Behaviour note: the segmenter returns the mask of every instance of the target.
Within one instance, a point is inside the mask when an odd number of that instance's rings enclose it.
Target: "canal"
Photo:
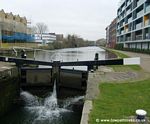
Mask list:
[[[30,93],[25,91],[21,91],[20,95],[21,97],[24,101],[25,102],[25,106],[14,106],[14,108],[7,114],[3,117],[0,118],[0,124],[79,124],[80,122],[81,116],[81,112],[74,112],[71,107],[71,104],[75,102],[83,101],[84,100],[84,96],[78,96],[71,98],[66,98],[62,100],[64,101],[59,102],[59,100],[55,97],[57,96],[56,89],[55,85],[54,84],[53,91],[48,94],[45,98],[41,98],[37,96],[35,96]],[[98,47],[86,47],[82,48],[73,48],[50,51],[42,51],[38,50],[34,53],[35,57],[36,60],[49,61],[61,61],[66,62],[71,61],[69,62],[75,61],[79,61],[94,60],[95,54],[96,53],[100,54],[99,55],[99,59],[102,60],[106,59],[115,58],[116,56]],[[84,67],[63,67],[63,68],[79,70],[87,70],[87,67],[82,66]]]

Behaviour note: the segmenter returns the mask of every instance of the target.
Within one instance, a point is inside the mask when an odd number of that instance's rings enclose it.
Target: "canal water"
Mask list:
[[[102,60],[114,58],[116,57],[115,55],[101,48],[97,47],[83,47],[79,48],[72,48],[56,50],[47,52],[43,51],[36,51],[35,54],[35,58],[36,60],[47,61],[57,61],[66,62],[83,61],[89,61],[87,60],[91,61],[94,60],[95,56],[95,53],[98,53],[99,55],[99,60]],[[72,67],[61,67],[63,68],[72,69],[74,68],[76,70],[87,70],[87,67],[85,66],[76,67],[70,66]],[[39,66],[42,67],[47,67],[45,66]]]
[[[56,88],[54,84],[53,92],[50,92],[48,96],[45,98],[40,98],[31,94],[31,93],[25,91],[21,91],[21,97],[24,101],[25,102],[25,106],[15,106],[14,109],[7,114],[3,117],[0,118],[0,124],[79,124],[80,122],[81,117],[81,113],[73,111],[70,106],[73,103],[80,101],[84,99],[84,96],[77,96],[73,98],[68,98],[64,99],[62,103],[60,105],[57,100],[56,95],[57,97]],[[46,61],[61,61],[65,62],[72,61],[79,61],[94,60],[95,54],[96,53],[100,54],[99,55],[99,59],[102,60],[111,58],[115,58],[116,56],[98,47],[87,47],[83,48],[65,49],[64,49],[52,51],[36,51],[35,55],[35,59],[37,60]],[[71,69],[73,68],[77,70],[87,70],[87,67],[62,67]]]

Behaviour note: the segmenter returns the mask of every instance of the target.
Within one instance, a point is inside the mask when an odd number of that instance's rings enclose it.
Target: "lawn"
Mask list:
[[[131,116],[135,115],[135,111],[138,109],[143,109],[147,111],[148,112],[148,116],[150,116],[150,81],[149,79],[147,80],[141,81],[133,83],[128,82],[126,83],[121,84],[113,83],[108,82],[110,83],[104,82],[106,83],[101,83],[99,87],[100,91],[100,93],[97,99],[93,101],[93,109],[90,115],[90,120],[89,124],[97,124],[96,121],[96,119],[122,119],[127,118],[130,116]],[[101,121],[101,124],[105,124],[104,122],[102,123]],[[110,123],[113,124],[117,124],[115,123]]]
[[[113,68],[114,71],[117,72],[123,72],[136,71],[142,71],[142,68],[138,65],[109,65],[111,66],[107,66]]]
[[[113,49],[108,49],[107,47],[107,50],[117,55],[119,59],[120,58],[129,58],[129,56],[118,51]]]
[[[116,71],[132,71],[130,70],[135,71],[140,71],[143,69],[138,65],[113,65],[108,67],[112,67],[114,70],[114,71],[118,72]],[[129,56],[116,50],[110,49],[107,48],[107,50],[113,53],[119,57],[117,58],[122,58],[120,59],[125,58],[129,58]]]

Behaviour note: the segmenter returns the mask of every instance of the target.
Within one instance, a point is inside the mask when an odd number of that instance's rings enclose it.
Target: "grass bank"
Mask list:
[[[150,106],[149,102],[150,94],[150,79],[143,79],[139,81],[124,81],[124,83],[108,82],[101,82],[99,86],[100,93],[97,98],[98,99],[93,100],[93,109],[91,113],[90,112],[90,117],[89,124],[94,124],[101,123],[99,124],[104,124],[107,122],[100,122],[100,119],[126,119],[130,117],[131,116],[135,116],[135,111],[138,109],[144,109],[148,112],[148,116],[150,116]],[[139,71],[143,72],[142,68],[138,65],[125,65],[127,66],[121,65],[114,65],[112,66],[111,66],[115,72],[139,72]],[[109,49],[107,49],[111,52],[117,55],[119,59],[120,58],[128,58],[130,57],[126,55],[115,50]],[[134,123],[124,123],[127,124],[136,124]],[[96,119],[99,119],[98,122],[96,122]],[[112,123],[110,124],[116,124],[116,122]]]
[[[138,65],[113,65],[108,67],[112,67],[114,70],[115,71],[140,71],[143,69]],[[113,53],[119,58],[123,59],[124,58],[131,58],[129,56],[116,50],[107,48],[105,49]]]
[[[99,87],[100,93],[97,99],[93,101],[93,109],[90,115],[90,119],[89,124],[96,124],[96,119],[122,119],[127,118],[131,116],[135,115],[135,111],[138,109],[144,109],[148,112],[148,116],[150,116],[150,106],[149,102],[150,94],[150,80],[148,79],[149,80],[145,80],[132,83],[128,82],[122,84],[112,83],[108,82],[110,83],[104,82],[106,83],[101,83]],[[99,122],[102,124],[105,122]],[[112,124],[116,124],[116,121],[115,123]],[[128,123],[131,124],[133,123]]]
[[[105,48],[106,50],[110,51],[110,52],[115,54],[115,55],[119,57],[117,58],[129,58],[129,56],[118,51],[113,49]]]

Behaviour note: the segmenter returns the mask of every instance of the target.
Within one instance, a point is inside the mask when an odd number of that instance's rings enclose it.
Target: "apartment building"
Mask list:
[[[117,44],[123,44],[124,48],[128,48],[145,49],[150,49],[150,0],[121,0],[117,12]]]
[[[0,41],[3,43],[13,43],[22,42],[31,41],[33,40],[33,36],[32,38],[30,27],[29,29],[27,25],[27,21],[26,17],[21,17],[18,15],[14,15],[11,13],[5,13],[4,10],[1,10],[0,13]]]
[[[116,32],[117,23],[117,19],[116,17],[106,29],[106,37],[107,47],[114,48],[115,48],[116,42],[116,34],[117,30]]]

